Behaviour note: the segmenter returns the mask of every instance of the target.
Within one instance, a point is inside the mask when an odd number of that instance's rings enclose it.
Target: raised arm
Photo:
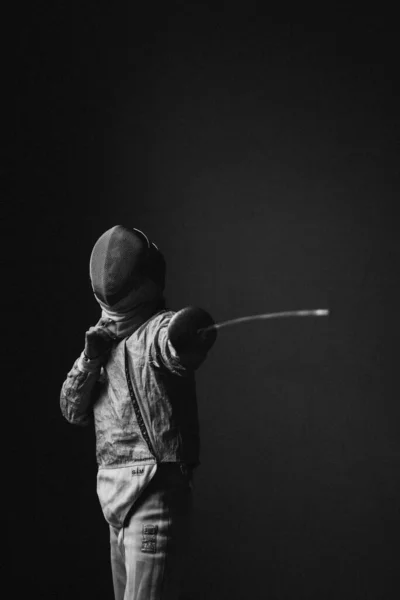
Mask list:
[[[177,374],[183,374],[188,370],[195,370],[203,363],[216,339],[216,330],[204,332],[198,331],[214,324],[213,318],[205,310],[195,307],[187,307],[172,315],[170,314],[166,316],[154,339],[152,352],[154,360]]]
[[[63,415],[71,424],[86,426],[92,421],[92,406],[95,399],[95,389],[101,375],[101,367],[106,362],[110,348],[115,341],[115,335],[107,328],[108,320],[101,319],[98,324],[87,331],[85,335],[85,348],[81,355],[75,362],[62,386],[60,397],[60,407]]]

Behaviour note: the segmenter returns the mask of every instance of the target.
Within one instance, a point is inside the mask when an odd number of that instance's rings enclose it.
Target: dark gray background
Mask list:
[[[93,431],[73,428],[60,417],[59,388],[83,344],[85,330],[99,319],[98,307],[91,294],[88,272],[89,254],[97,236],[118,222],[143,229],[163,250],[168,263],[167,300],[175,310],[191,303],[208,309],[217,321],[267,311],[329,307],[331,317],[257,323],[224,330],[197,376],[203,450],[196,482],[193,554],[187,577],[189,597],[195,600],[259,598],[321,600],[398,599],[400,467],[397,338],[397,222],[394,209],[399,190],[398,157],[397,33],[391,15],[338,12],[280,19],[258,13],[248,5],[223,11],[185,2],[109,11],[88,2],[75,11],[62,2],[36,10],[19,30],[18,123],[22,138],[19,201],[33,212],[28,237],[33,273],[29,296],[33,322],[40,333],[30,346],[30,359],[20,376],[24,396],[18,412],[36,490],[34,530],[31,511],[19,513],[26,541],[14,551],[17,568],[30,563],[30,588],[42,598],[112,598],[108,559],[108,530],[97,501]],[[32,506],[33,499],[21,482],[23,506]]]

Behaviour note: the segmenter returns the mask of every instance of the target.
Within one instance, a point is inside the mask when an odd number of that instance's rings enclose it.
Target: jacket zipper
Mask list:
[[[124,343],[125,365],[125,373],[129,392],[137,420],[142,436],[146,442],[150,452],[157,461],[157,458],[152,441],[151,442],[150,436],[145,424],[138,401],[137,396],[134,391],[131,377],[129,372],[128,359],[128,355],[126,339]]]

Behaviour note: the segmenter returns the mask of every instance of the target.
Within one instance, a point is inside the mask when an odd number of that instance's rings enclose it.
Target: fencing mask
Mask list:
[[[103,310],[112,315],[123,314],[127,315],[141,306],[158,306],[163,300],[163,292],[165,285],[166,264],[162,254],[154,243],[150,241],[146,235],[138,229],[128,228],[121,225],[116,225],[102,234],[95,244],[90,257],[90,277],[94,294]]]

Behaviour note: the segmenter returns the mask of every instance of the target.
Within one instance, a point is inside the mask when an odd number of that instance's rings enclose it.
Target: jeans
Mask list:
[[[183,562],[188,552],[189,524],[192,502],[191,484],[189,475],[185,473],[177,463],[160,464],[156,473],[126,517],[122,529],[110,526],[111,562],[115,600],[178,600],[182,575],[184,567]]]

